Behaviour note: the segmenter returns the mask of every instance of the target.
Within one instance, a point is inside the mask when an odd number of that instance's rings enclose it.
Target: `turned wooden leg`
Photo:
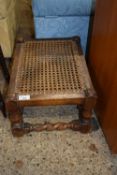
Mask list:
[[[80,107],[79,115],[80,119],[80,132],[85,133],[86,133],[90,132],[92,128],[91,127],[91,121],[92,115],[92,111],[95,106],[96,102],[96,98],[94,97],[88,97],[90,98],[86,98],[84,101],[84,102]]]
[[[7,109],[8,111],[9,117],[11,124],[11,128],[13,136],[19,137],[24,135],[25,133],[24,129],[23,128],[24,123],[23,121],[22,112],[17,103],[13,101],[8,101],[6,104]]]

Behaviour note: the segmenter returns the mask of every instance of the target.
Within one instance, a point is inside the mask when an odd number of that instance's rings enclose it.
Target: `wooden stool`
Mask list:
[[[26,133],[33,131],[41,131],[45,130],[49,131],[56,130],[72,129],[84,133],[91,131],[91,120],[92,110],[95,105],[96,101],[96,94],[91,82],[91,81],[82,51],[80,45],[80,40],[78,36],[74,38],[66,39],[56,39],[27,41],[21,44],[17,44],[16,49],[14,55],[14,59],[9,89],[6,102],[13,135],[16,136],[21,136]],[[34,124],[24,123],[21,111],[22,107],[28,106],[63,105],[67,105],[70,104],[75,104],[80,106],[80,119],[69,123],[54,123]]]

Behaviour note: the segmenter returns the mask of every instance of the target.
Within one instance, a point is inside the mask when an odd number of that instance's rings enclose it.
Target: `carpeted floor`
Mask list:
[[[111,154],[106,143],[101,129],[97,131],[86,135],[75,132],[69,130],[63,131],[44,132],[36,133],[31,133],[20,138],[16,138],[12,137],[8,120],[3,119],[2,115],[0,115],[0,175],[117,175],[117,157]],[[49,121],[53,122],[58,121],[67,121],[78,118],[78,112],[76,106],[59,106],[53,107],[49,106],[51,107],[27,108],[24,111],[24,117],[26,121],[30,121],[33,123]]]

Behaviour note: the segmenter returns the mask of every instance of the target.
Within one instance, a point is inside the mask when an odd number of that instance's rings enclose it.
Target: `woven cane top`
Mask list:
[[[72,40],[40,40],[38,41],[28,41],[22,44],[20,50],[19,55],[15,59],[12,72],[12,76],[15,76],[14,80],[15,81],[11,81],[11,87],[9,93],[18,97],[24,95],[37,98],[65,98],[63,97],[69,98],[73,98],[83,97],[86,90],[91,88],[91,83],[88,71],[86,65],[85,61],[84,56],[79,54],[78,46],[76,42]]]

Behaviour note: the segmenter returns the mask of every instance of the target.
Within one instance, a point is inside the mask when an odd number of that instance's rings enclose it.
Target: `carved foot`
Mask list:
[[[22,137],[25,133],[23,129],[22,128],[18,128],[14,126],[11,128],[13,136],[16,137]]]
[[[81,120],[80,123],[81,127],[80,132],[86,134],[84,133],[88,133],[92,131],[91,122],[90,120]]]
[[[78,131],[85,134],[85,133],[89,133],[92,129],[91,125],[90,120],[78,119],[80,120],[75,120],[71,122],[72,124],[72,128],[70,128],[74,131]]]
[[[12,133],[14,137],[22,137],[23,135],[28,133],[31,132],[31,124],[27,123],[15,123],[17,124],[13,124],[11,127],[12,129]]]

